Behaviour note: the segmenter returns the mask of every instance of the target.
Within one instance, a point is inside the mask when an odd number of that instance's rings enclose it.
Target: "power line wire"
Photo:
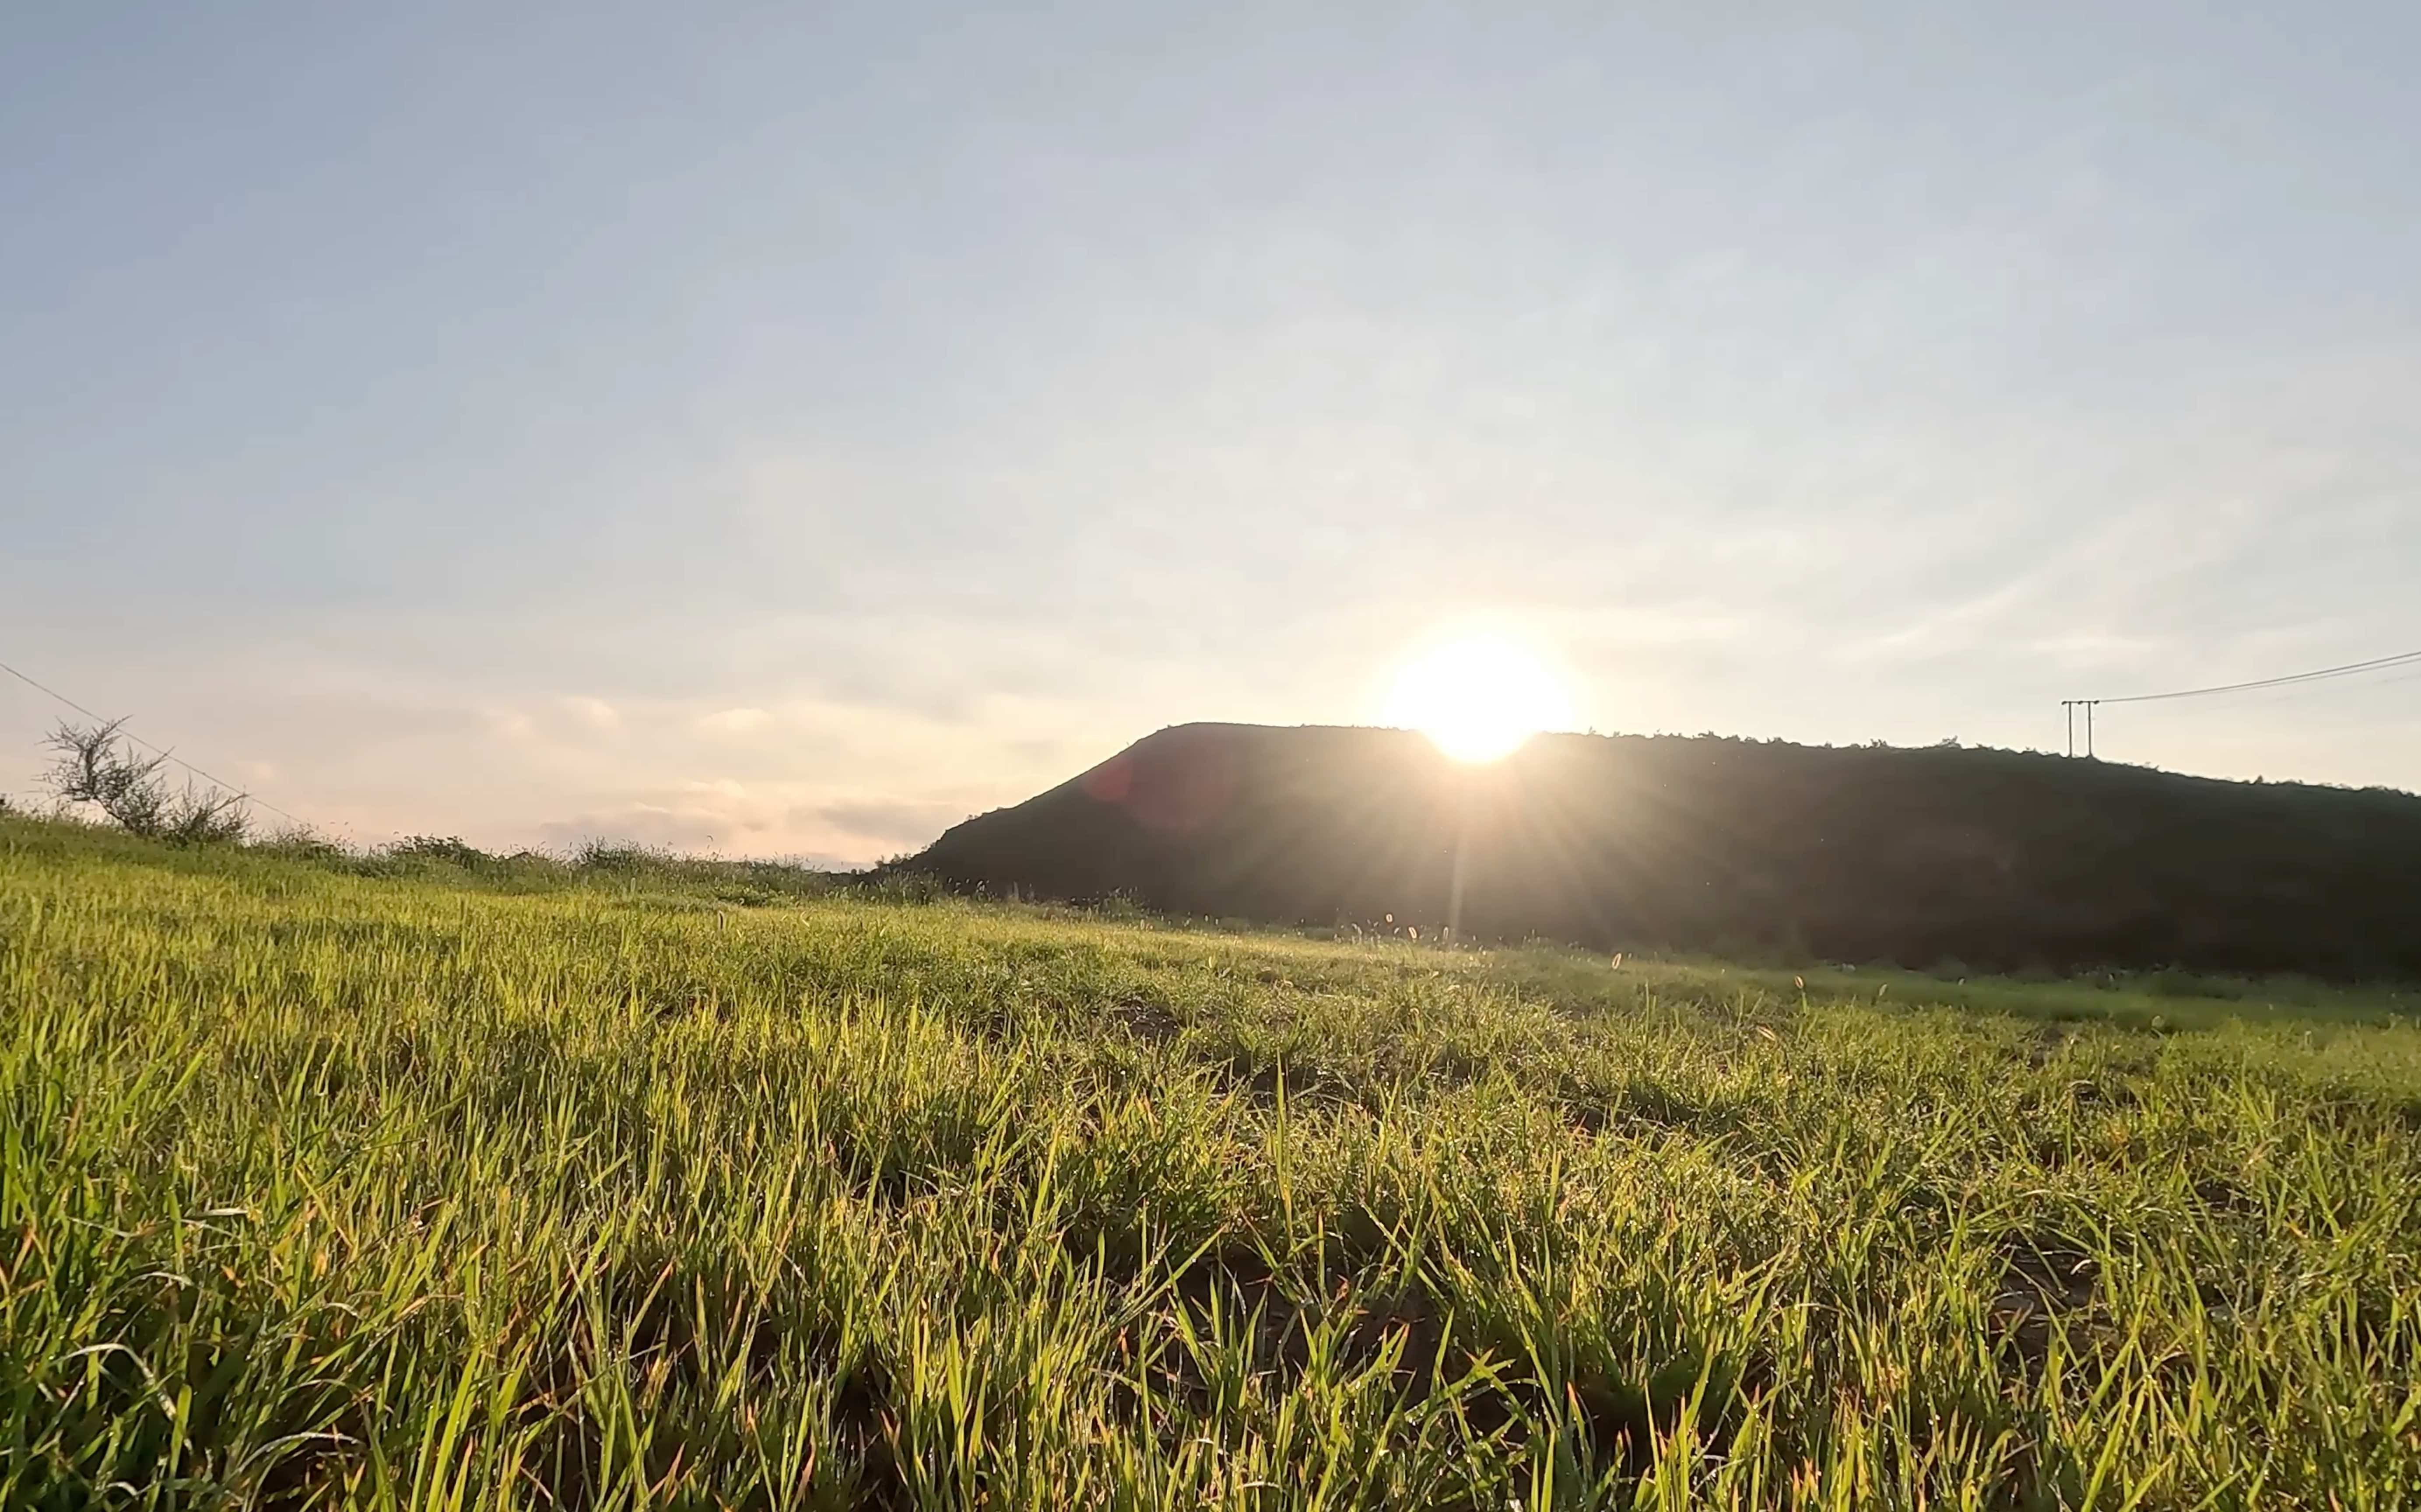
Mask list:
[[[117,732],[130,740],[201,778],[233,793],[244,802],[257,804],[299,825],[307,821],[174,755],[171,750],[155,745],[123,727],[122,722]],[[62,704],[94,720],[108,724],[109,720],[1,661],[0,670]]]
[[[2248,698],[2245,702],[2255,707],[2267,707],[2301,696],[2334,691],[2329,684],[2338,679],[2319,679],[2309,683],[2296,683],[2272,689],[2259,690],[2267,698]],[[2382,689],[2421,681],[2421,662],[2397,664],[2372,670],[2385,675],[2368,677],[2358,685],[2363,689]]]
[[[2097,703],[2124,704],[2179,699],[2284,686],[2344,677],[2413,663],[2421,663],[2421,649],[2368,661],[2275,678],[2165,693],[2093,700]]]

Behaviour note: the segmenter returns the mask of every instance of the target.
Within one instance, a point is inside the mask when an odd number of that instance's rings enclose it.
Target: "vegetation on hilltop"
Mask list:
[[[1459,844],[1464,846],[1463,928],[1484,939],[1541,937],[1621,951],[1655,947],[1744,958],[2076,971],[2113,966],[2421,980],[2421,797],[2396,791],[2206,780],[2100,762],[1984,749],[1823,748],[1712,738],[1543,736],[1492,767],[1459,767],[1407,731],[1198,725],[1160,731],[1091,772],[1020,805],[966,820],[907,864],[961,887],[1070,899],[1123,895],[1163,912],[1320,923],[1390,919],[1432,934],[1446,919]]]
[[[2014,1012],[1929,1005],[1919,978],[1781,977],[1538,949],[1475,951],[1173,929],[997,904],[904,905],[840,893],[732,908],[705,878],[521,873],[506,887],[449,860],[362,869],[228,848],[175,850],[89,829],[0,817],[0,1504],[24,1505],[1430,1507],[2401,1506],[2421,1484],[2421,1034],[2389,999],[2341,993],[2310,1018],[2257,1003],[1984,983]]]

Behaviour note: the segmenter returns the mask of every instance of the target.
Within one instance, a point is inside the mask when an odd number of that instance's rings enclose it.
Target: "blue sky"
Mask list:
[[[2060,699],[2231,681],[2421,648],[2421,186],[2413,7],[1153,7],[948,8],[871,7],[16,7],[0,40],[0,658],[356,840],[433,830],[507,845],[615,834],[707,850],[868,859],[1059,779],[1156,726],[1184,720],[1364,721],[1408,647],[1443,623],[1488,616],[1551,647],[1596,728],[2056,746]],[[2104,755],[2195,772],[2421,787],[2421,680],[2394,677],[2104,714]],[[31,788],[54,707],[0,681],[0,791]]]

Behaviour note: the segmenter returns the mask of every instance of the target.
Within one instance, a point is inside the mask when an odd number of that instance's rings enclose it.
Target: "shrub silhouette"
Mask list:
[[[145,755],[122,732],[122,721],[113,720],[88,726],[61,722],[46,740],[57,756],[47,784],[63,803],[91,805],[131,834],[185,845],[240,841],[250,825],[244,796],[213,786],[188,784],[173,792],[161,773],[170,758],[166,753]]]

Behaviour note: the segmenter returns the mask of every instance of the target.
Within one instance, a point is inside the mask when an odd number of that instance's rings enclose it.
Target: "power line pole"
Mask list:
[[[2094,757],[2094,709],[2102,699],[2063,699],[2062,704],[2066,715],[2068,741],[2067,753],[2070,757],[2076,756],[2076,709],[2083,708],[2085,714],[2085,756],[2089,759]]]

